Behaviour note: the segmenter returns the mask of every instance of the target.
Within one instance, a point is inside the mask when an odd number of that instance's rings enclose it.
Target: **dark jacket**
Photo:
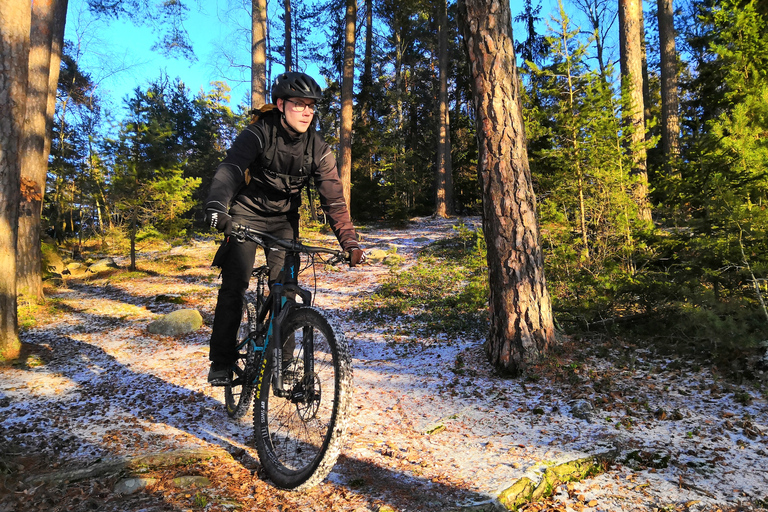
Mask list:
[[[335,158],[329,146],[312,127],[305,133],[294,136],[282,126],[280,114],[276,111],[264,115],[240,133],[217,168],[206,203],[205,208],[227,212],[236,215],[240,212],[266,217],[282,215],[297,217],[301,199],[301,191],[309,179],[313,179],[320,196],[321,205],[343,250],[358,247],[356,236],[343,196],[343,192]],[[271,148],[276,143],[273,160],[265,167],[265,149]],[[305,154],[308,150],[312,153],[310,159]],[[246,185],[246,169],[250,178]]]

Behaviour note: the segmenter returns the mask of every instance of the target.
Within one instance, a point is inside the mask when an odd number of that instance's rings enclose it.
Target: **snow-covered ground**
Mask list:
[[[550,504],[564,508],[612,511],[731,508],[768,501],[768,404],[755,388],[731,384],[706,368],[677,364],[638,348],[604,341],[593,347],[579,347],[577,340],[564,340],[568,348],[541,367],[541,373],[517,379],[499,377],[487,366],[480,339],[412,336],[405,321],[384,327],[353,321],[350,310],[390,274],[389,266],[372,265],[359,269],[317,270],[317,303],[341,323],[352,348],[355,386],[347,446],[329,480],[411,511],[442,510],[491,502],[501,491],[525,475],[537,481],[546,466],[604,452],[618,453],[617,463],[600,476],[558,489]],[[22,335],[24,341],[37,347],[41,365],[0,368],[0,427],[3,449],[51,455],[63,465],[86,465],[112,457],[211,445],[256,458],[251,441],[250,415],[238,422],[226,417],[220,390],[207,386],[208,353],[207,342],[218,283],[212,270],[202,263],[173,276],[155,276],[105,285],[99,281],[72,283],[51,297],[65,313]],[[401,270],[414,262],[416,249],[453,233],[454,220],[419,219],[403,229],[366,230],[363,242],[369,247],[396,247],[403,260]],[[161,294],[180,294],[203,313],[207,325],[193,334],[171,338],[147,333],[146,326],[157,314],[181,307],[155,300]],[[202,242],[192,247],[174,249],[173,254],[213,255],[213,242]]]

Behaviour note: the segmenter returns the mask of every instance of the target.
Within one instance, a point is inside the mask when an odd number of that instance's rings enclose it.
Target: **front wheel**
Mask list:
[[[286,378],[284,386],[287,391],[280,398],[271,392],[271,377],[269,371],[259,372],[254,409],[255,442],[260,461],[266,473],[275,485],[281,488],[303,490],[316,485],[330,473],[342,448],[351,398],[352,376],[351,360],[348,347],[343,336],[317,308],[300,306],[290,313],[281,325],[281,335],[285,340],[293,336],[295,344],[292,354],[283,354]]]

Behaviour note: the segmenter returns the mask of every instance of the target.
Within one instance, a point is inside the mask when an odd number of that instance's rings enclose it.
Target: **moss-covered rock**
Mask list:
[[[200,328],[203,324],[202,317],[198,310],[188,309],[180,309],[164,316],[150,323],[147,328],[150,333],[171,336],[193,332]]]
[[[57,248],[53,243],[44,242],[41,244],[42,252],[42,275],[43,279],[48,279],[56,276],[60,278],[66,267],[64,262]]]
[[[501,492],[498,499],[508,510],[516,510],[521,506],[529,502],[535,487],[533,481],[526,477],[522,477],[513,484],[513,485]]]
[[[88,272],[95,273],[103,272],[119,268],[115,261],[111,258],[103,258],[98,260],[91,263],[88,267]]]
[[[555,488],[564,483],[582,480],[603,472],[607,463],[613,458],[614,454],[602,454],[566,462],[547,468],[538,484],[534,484],[528,477],[523,477],[501,493],[498,498],[499,502],[509,510],[516,510],[526,503],[539,501],[551,496]]]

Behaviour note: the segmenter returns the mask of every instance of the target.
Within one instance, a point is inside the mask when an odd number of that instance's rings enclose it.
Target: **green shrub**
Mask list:
[[[356,318],[368,320],[384,325],[399,317],[408,317],[409,325],[413,331],[432,335],[440,333],[451,335],[465,334],[482,335],[487,329],[488,286],[484,250],[479,252],[483,235],[459,226],[457,236],[431,244],[423,250],[416,265],[405,271],[393,270],[389,279],[377,289],[373,295],[364,301],[355,312]]]

